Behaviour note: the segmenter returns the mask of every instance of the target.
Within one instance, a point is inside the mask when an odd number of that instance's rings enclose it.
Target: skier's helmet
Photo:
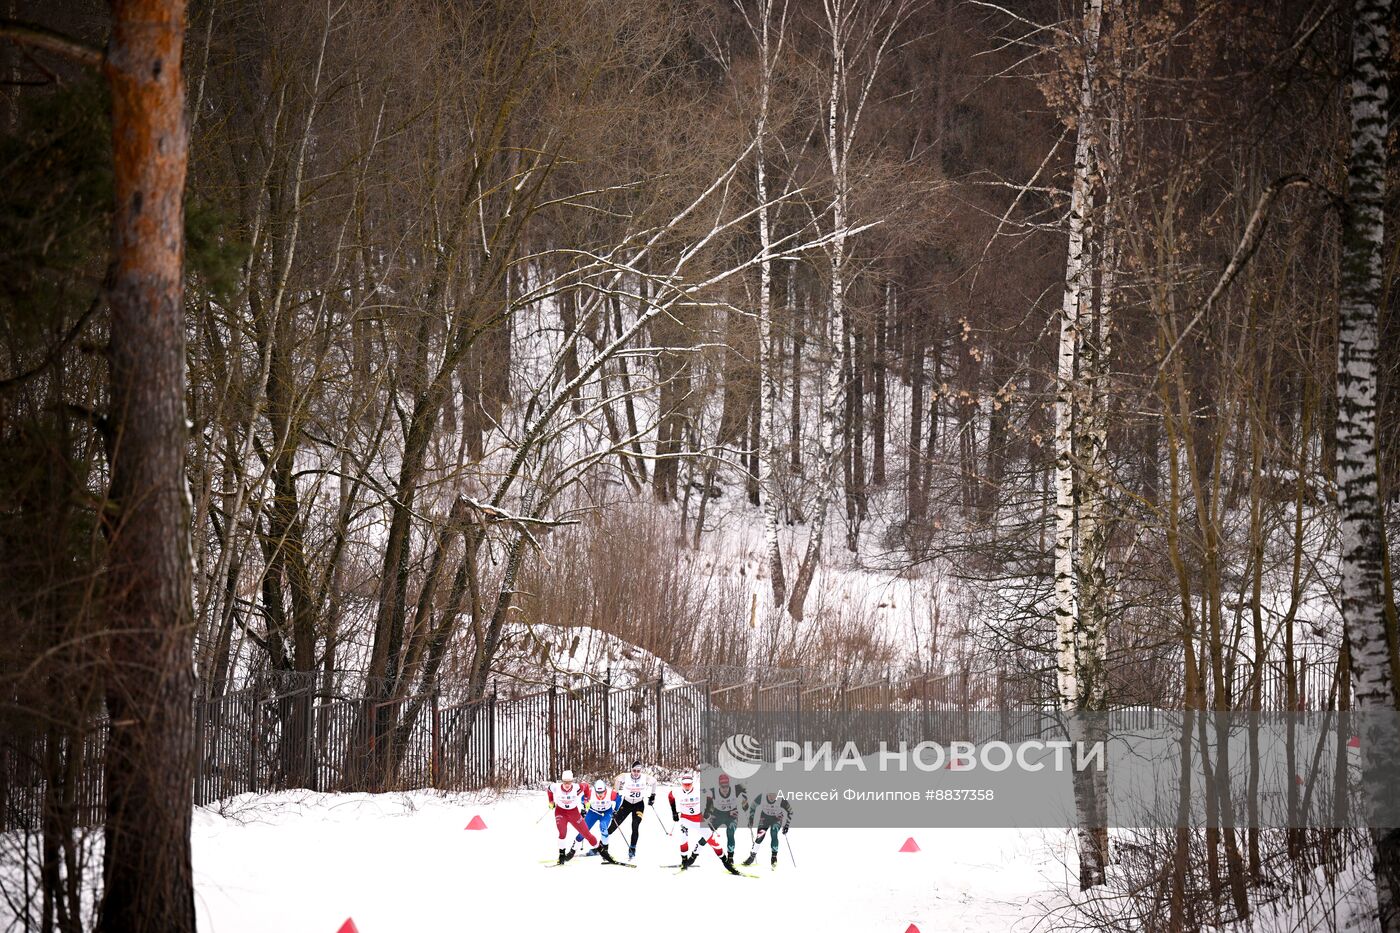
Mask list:
[[[594,787],[594,791],[599,795],[606,795],[608,788],[607,782],[600,779],[595,782]]]
[[[573,771],[565,769],[562,773],[561,778],[561,782],[565,784],[572,783],[574,779]]]

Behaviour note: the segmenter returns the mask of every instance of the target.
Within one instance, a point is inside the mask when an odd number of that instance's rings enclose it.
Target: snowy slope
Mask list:
[[[687,679],[658,657],[613,635],[585,625],[563,628],[551,625],[514,623],[505,627],[497,660],[492,669],[497,676],[526,685],[551,680],[563,687],[576,688],[608,681],[615,689],[624,689],[662,678],[667,688],[682,685]]]

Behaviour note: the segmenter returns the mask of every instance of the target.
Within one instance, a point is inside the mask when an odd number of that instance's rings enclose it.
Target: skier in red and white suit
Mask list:
[[[558,864],[563,864],[575,855],[572,842],[566,851],[564,843],[570,827],[574,828],[588,843],[590,847],[598,845],[598,841],[586,824],[581,812],[591,799],[591,792],[588,784],[575,781],[572,771],[566,770],[562,773],[560,782],[551,784],[547,791],[550,808],[554,810],[555,821],[559,840]]]
[[[704,845],[708,842],[712,850],[730,874],[739,874],[709,825],[704,821],[705,797],[691,774],[685,773],[680,776],[680,788],[669,793],[668,797],[673,815],[673,821],[680,824],[681,836],[680,850],[681,854],[681,869],[686,870],[694,863]],[[689,837],[692,830],[696,833],[695,850],[690,852]]]

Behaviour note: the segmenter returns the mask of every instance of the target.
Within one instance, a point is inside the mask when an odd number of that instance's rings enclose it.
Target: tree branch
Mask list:
[[[0,39],[24,46],[39,49],[60,55],[91,69],[100,70],[105,60],[105,51],[65,34],[38,25],[10,19],[0,19]]]
[[[1209,313],[1216,302],[1251,259],[1258,247],[1267,224],[1270,209],[1279,194],[1292,187],[1306,187],[1321,191],[1335,204],[1338,200],[1334,194],[1305,175],[1295,173],[1280,177],[1267,186],[1254,209],[1241,240],[1228,264],[1200,309],[1176,338],[1159,364],[1158,369],[1163,369],[1187,336]]]

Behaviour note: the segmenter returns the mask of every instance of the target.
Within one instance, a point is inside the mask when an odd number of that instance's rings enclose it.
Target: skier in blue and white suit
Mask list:
[[[600,841],[596,851],[608,863],[615,862],[608,850],[608,843],[611,824],[619,802],[619,795],[603,780],[597,780],[594,785],[592,796],[584,816],[585,824],[590,830],[596,825],[600,827]],[[576,836],[575,843],[582,841],[582,833]]]

